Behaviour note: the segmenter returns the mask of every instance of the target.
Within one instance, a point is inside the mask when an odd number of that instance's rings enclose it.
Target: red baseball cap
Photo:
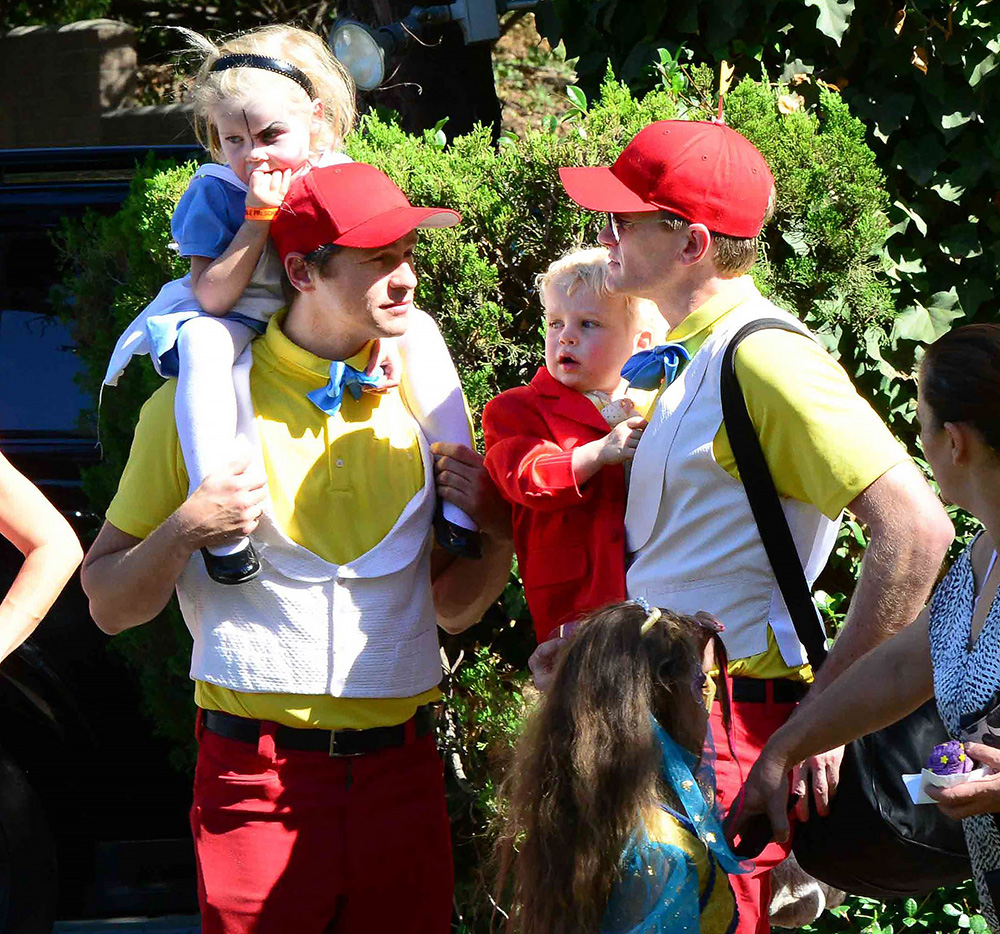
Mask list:
[[[461,222],[460,214],[450,209],[413,207],[403,192],[379,169],[365,163],[344,163],[313,169],[293,181],[277,214],[271,223],[270,234],[282,260],[291,252],[306,254],[326,244],[357,248],[375,248],[388,245],[416,228],[449,227]]]
[[[775,180],[762,154],[742,135],[718,122],[670,120],[654,122],[640,131],[626,147],[612,167],[559,168],[560,180],[571,198],[586,209],[619,213],[667,210],[692,223],[703,223],[710,231],[739,238],[757,237],[763,225]]]

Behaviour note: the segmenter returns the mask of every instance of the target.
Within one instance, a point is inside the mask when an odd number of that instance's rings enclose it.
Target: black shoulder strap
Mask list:
[[[747,410],[746,403],[735,372],[735,352],[742,340],[756,331],[767,328],[777,328],[808,336],[792,325],[778,318],[762,318],[745,325],[731,339],[724,353],[721,378],[721,398],[724,423],[740,476],[770,564],[799,639],[814,670],[818,669],[826,655],[825,639],[792,535],[758,438]]]

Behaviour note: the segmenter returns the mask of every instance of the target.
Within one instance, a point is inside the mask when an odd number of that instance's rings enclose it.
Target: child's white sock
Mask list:
[[[211,472],[223,466],[233,458],[236,450],[237,409],[232,366],[254,335],[252,328],[233,320],[205,315],[185,321],[178,334],[177,348],[179,360],[175,407],[175,418],[179,440],[189,478],[189,496]],[[234,543],[209,547],[209,552],[220,557],[236,553],[247,547],[248,539],[243,538]]]

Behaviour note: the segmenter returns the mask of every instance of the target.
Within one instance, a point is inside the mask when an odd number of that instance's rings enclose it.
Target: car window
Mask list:
[[[75,381],[83,366],[74,351],[72,337],[66,324],[54,317],[37,312],[3,308],[0,312],[0,437],[17,432],[53,432],[84,435],[92,434],[82,427],[81,413],[90,407],[89,399]]]

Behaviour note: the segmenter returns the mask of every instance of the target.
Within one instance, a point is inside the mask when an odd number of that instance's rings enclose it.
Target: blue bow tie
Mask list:
[[[360,399],[363,389],[377,387],[382,379],[381,371],[377,370],[375,374],[368,374],[358,370],[341,361],[333,361],[330,366],[330,379],[325,386],[307,393],[307,398],[328,415],[332,416],[338,411],[341,405],[345,388],[349,389],[355,400]]]
[[[683,346],[677,343],[669,343],[636,353],[627,360],[621,371],[621,376],[636,388],[646,390],[658,389],[661,384],[668,385],[676,378],[683,364],[689,360],[690,356]]]

